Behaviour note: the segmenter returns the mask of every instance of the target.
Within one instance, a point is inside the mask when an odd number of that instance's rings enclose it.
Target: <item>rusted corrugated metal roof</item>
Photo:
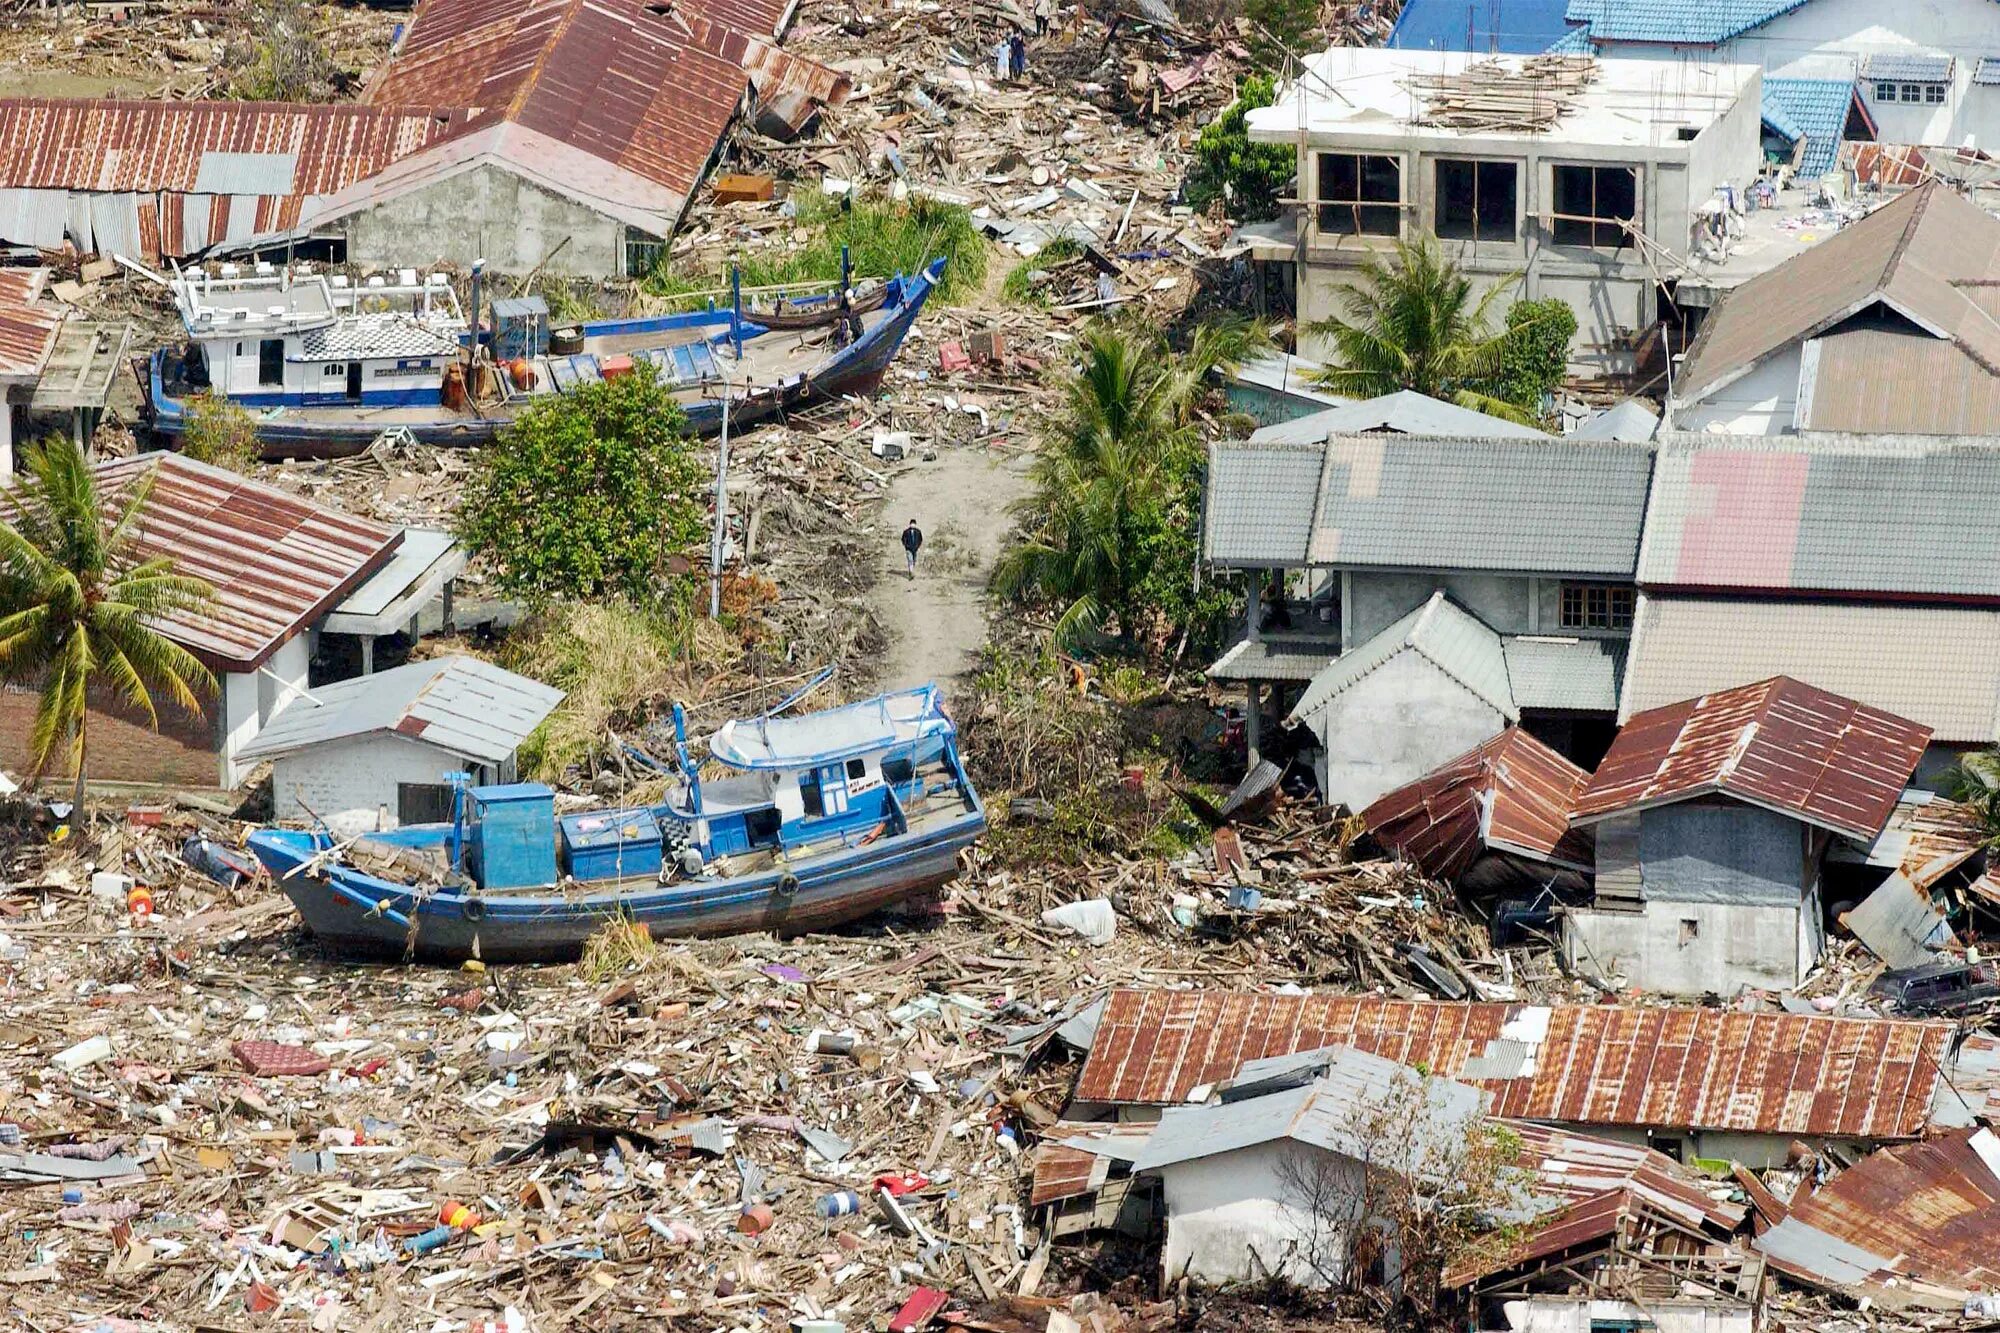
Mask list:
[[[161,631],[215,667],[232,671],[250,671],[388,560],[402,537],[397,529],[319,507],[245,477],[171,453],[149,453],[98,465],[99,485],[114,511],[141,473],[154,472],[153,487],[131,550],[136,558],[172,557],[179,573],[197,576],[217,587],[215,602],[200,614],[177,615],[161,623]]]
[[[1755,1240],[1774,1268],[1799,1280],[1892,1307],[1917,1306],[1961,1312],[1968,1295],[2000,1289],[2000,1255],[1994,1242],[2000,1232],[2000,1141],[1984,1128],[1956,1132],[1928,1142],[1891,1147],[1868,1156],[1815,1191],[1792,1198],[1787,1217]]]
[[[39,376],[53,346],[64,315],[60,308],[40,298],[49,271],[41,268],[0,268],[0,376],[27,379]]]
[[[1590,871],[1593,863],[1592,840],[1586,832],[1569,828],[1570,809],[1590,778],[1588,774],[1516,726],[1406,786],[1386,794],[1360,813],[1364,824],[1379,843],[1409,859],[1434,879],[1449,880],[1463,872],[1483,850],[1495,850]]]
[[[1871,841],[1886,824],[1931,737],[1928,727],[1781,676],[1636,714],[1623,727],[1574,808],[1574,821],[1585,824],[1612,814],[1721,793],[1863,841]]]
[[[1230,1078],[1249,1060],[1346,1044],[1491,1091],[1496,1115],[1586,1125],[1648,1126],[1860,1138],[1907,1138],[1922,1132],[1950,1037],[1949,1024],[1691,1009],[1471,1004],[1345,996],[1123,990],[1111,994],[1075,1092],[1080,1103],[1163,1104],[1183,1103],[1194,1089]]]
[[[1145,1124],[1061,1121],[1046,1131],[1036,1151],[1030,1204],[1037,1206],[1091,1193],[1105,1182],[1115,1162],[1131,1163],[1133,1153],[1146,1142],[1153,1127]]]

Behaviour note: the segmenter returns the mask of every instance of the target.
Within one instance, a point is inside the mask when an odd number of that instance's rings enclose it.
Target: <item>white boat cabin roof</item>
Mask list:
[[[407,325],[413,320],[448,331],[465,327],[462,310],[445,274],[421,276],[411,269],[392,275],[369,275],[356,282],[341,274],[297,273],[262,263],[246,274],[227,264],[216,274],[200,269],[181,271],[171,281],[177,307],[188,333],[199,336],[272,335],[330,326],[341,320],[373,316]]]
[[[912,744],[926,737],[951,735],[954,725],[943,712],[935,686],[927,685],[853,704],[799,716],[731,720],[711,737],[710,752],[715,759],[739,769],[803,768]]]

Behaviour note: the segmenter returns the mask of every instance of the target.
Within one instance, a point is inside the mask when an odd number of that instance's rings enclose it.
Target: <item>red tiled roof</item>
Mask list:
[[[1585,824],[1612,814],[1719,792],[1867,842],[1885,825],[1931,738],[1930,728],[1783,676],[1638,713],[1625,724],[1576,805],[1574,821]]]
[[[0,268],[0,376],[34,376],[40,373],[54,344],[64,314],[59,307],[40,299],[48,270],[39,268]]]
[[[383,565],[403,539],[397,529],[319,507],[245,477],[171,453],[149,453],[98,465],[98,482],[114,511],[138,475],[155,469],[153,487],[132,548],[136,558],[172,557],[179,573],[201,577],[217,588],[215,603],[198,614],[178,615],[161,624],[162,633],[225,670],[249,671]]]
[[[1913,1138],[1924,1127],[1951,1033],[1949,1024],[1690,1009],[1472,1004],[1341,996],[1121,990],[1110,996],[1075,1092],[1076,1101],[1119,1104],[1183,1103],[1195,1088],[1233,1077],[1246,1061],[1344,1044],[1493,1092],[1495,1115],[1586,1125],[1648,1126],[1868,1138]]]
[[[1590,775],[1518,727],[1512,728],[1415,781],[1385,795],[1361,812],[1363,823],[1379,843],[1407,858],[1434,879],[1450,880],[1465,870],[1483,850],[1502,851],[1588,870],[1594,862],[1590,836],[1568,826],[1570,810]]]

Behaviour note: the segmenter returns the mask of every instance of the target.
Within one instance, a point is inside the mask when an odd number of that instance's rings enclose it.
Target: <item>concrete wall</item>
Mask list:
[[[93,692],[87,729],[86,774],[93,780],[197,788],[216,788],[220,773],[219,750],[220,700],[205,698],[201,717],[186,713],[163,700],[156,700],[160,714],[157,731],[143,715],[102,691]],[[0,769],[17,781],[25,780],[31,765],[30,739],[40,694],[32,684],[8,683],[0,686]],[[74,776],[65,760],[52,761],[46,785],[64,792]]]
[[[1462,573],[1401,573],[1366,571],[1350,571],[1345,595],[1354,603],[1344,620],[1345,648],[1357,646],[1424,603],[1439,588],[1499,633],[1530,633],[1533,600],[1529,580],[1521,576]]]
[[[310,655],[308,635],[300,633],[279,647],[266,662],[263,671],[229,673],[221,677],[223,742],[220,748],[220,781],[224,787],[236,787],[247,778],[257,763],[236,760],[235,755],[260,734],[264,724],[308,686]]]
[[[1714,803],[1684,801],[1640,812],[1640,865],[1643,890],[1649,900],[1795,907],[1815,877],[1806,873],[1807,826],[1773,811],[1719,798]]]
[[[1636,147],[1566,142],[1554,134],[1526,146],[1518,139],[1463,135],[1452,141],[1414,140],[1394,127],[1371,131],[1352,126],[1315,133],[1303,151],[1299,177],[1311,197],[1317,193],[1317,153],[1331,151],[1390,153],[1402,161],[1406,234],[1435,235],[1436,163],[1440,158],[1509,161],[1516,163],[1518,237],[1514,242],[1439,240],[1440,247],[1468,273],[1478,291],[1523,273],[1519,296],[1562,298],[1576,309],[1580,327],[1572,354],[1573,367],[1583,372],[1629,369],[1633,359],[1619,348],[1628,335],[1649,325],[1658,316],[1653,275],[1659,265],[1630,244],[1617,252],[1556,245],[1543,217],[1554,208],[1553,172],[1559,164],[1631,165],[1638,168],[1638,223],[1646,235],[1679,255],[1688,251],[1696,209],[1726,183],[1742,191],[1761,166],[1761,80],[1752,80],[1727,112],[1702,128],[1694,139]],[[1393,246],[1391,237],[1321,235],[1315,217],[1307,233],[1306,262],[1300,265],[1297,301],[1301,326],[1337,311],[1341,286],[1354,279],[1354,268]],[[1301,337],[1299,351],[1306,356],[1327,356],[1332,348],[1309,335]],[[1661,91],[1662,107],[1671,106],[1671,88]]]
[[[398,783],[438,784],[446,772],[469,770],[464,760],[420,741],[388,733],[379,733],[311,747],[273,760],[273,802],[278,819],[305,820],[315,811],[337,833],[348,835],[398,827]],[[484,782],[489,776],[472,767],[475,782]]]
[[[1668,1302],[1650,1300],[1643,1306],[1623,1301],[1539,1296],[1502,1302],[1502,1309],[1512,1333],[1591,1333],[1593,1320],[1616,1321],[1652,1326],[1659,1333],[1752,1333],[1756,1323],[1753,1305],[1715,1300]]]
[[[1732,998],[1745,987],[1791,989],[1802,977],[1798,956],[1805,911],[1801,907],[1648,901],[1640,913],[1576,909],[1565,918],[1564,949],[1572,965],[1612,982],[1659,994],[1694,998],[1711,993]]]
[[[546,261],[545,272],[558,276],[603,277],[623,274],[623,227],[611,218],[491,165],[482,165],[394,197],[344,220],[349,262],[366,267],[426,267],[442,260],[468,267],[474,259],[484,258],[494,272],[524,274]],[[549,258],[567,237],[569,244]]]
[[[1404,651],[1334,698],[1328,707],[1306,721],[1322,746],[1316,765],[1324,801],[1356,810],[1505,730],[1506,720],[1500,712],[1415,651]]]
[[[1800,347],[1796,344],[1779,352],[1742,377],[1705,397],[1702,401],[1674,408],[1672,426],[1677,429],[1757,436],[1789,434],[1793,432],[1800,367]]]
[[[1309,1162],[1321,1163],[1330,1176],[1332,1197],[1354,1200],[1357,1216],[1361,1197],[1361,1166],[1352,1160],[1284,1140],[1188,1162],[1161,1169],[1168,1220],[1162,1260],[1163,1276],[1171,1284],[1184,1274],[1209,1285],[1248,1281],[1277,1273],[1303,1287],[1320,1287],[1341,1279],[1339,1265],[1353,1221],[1329,1234],[1325,1244],[1317,1244],[1312,1217],[1292,1175],[1288,1184],[1286,1161],[1298,1161],[1300,1170],[1315,1170]],[[1317,1266],[1311,1258],[1316,1249],[1321,1257]]]

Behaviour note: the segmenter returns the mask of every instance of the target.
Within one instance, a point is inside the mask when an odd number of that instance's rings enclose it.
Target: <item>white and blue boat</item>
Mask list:
[[[265,457],[322,458],[358,453],[387,432],[430,444],[487,443],[531,402],[650,364],[670,386],[698,433],[720,431],[726,407],[732,429],[852,393],[873,393],[940,278],[946,261],[937,258],[917,273],[755,308],[741,304],[663,316],[615,319],[553,329],[540,298],[496,299],[476,339],[448,279],[409,270],[351,281],[342,275],[308,274],[270,265],[177,271],[168,281],[186,337],[153,353],[144,369],[147,414],[154,431],[172,437],[186,429],[188,398],[215,392],[252,411]]]
[[[537,782],[475,787],[454,774],[453,819],[343,841],[324,828],[257,830],[247,844],[325,948],[346,956],[553,962],[574,957],[604,924],[622,919],[663,938],[765,931],[787,935],[848,923],[953,878],[959,854],[986,829],[986,814],[958,756],[956,729],[933,684],[817,712],[787,717],[780,712],[725,723],[709,740],[709,757],[728,772],[704,778],[688,758],[684,714],[674,709],[678,783],[660,804],[557,815],[552,789]]]

